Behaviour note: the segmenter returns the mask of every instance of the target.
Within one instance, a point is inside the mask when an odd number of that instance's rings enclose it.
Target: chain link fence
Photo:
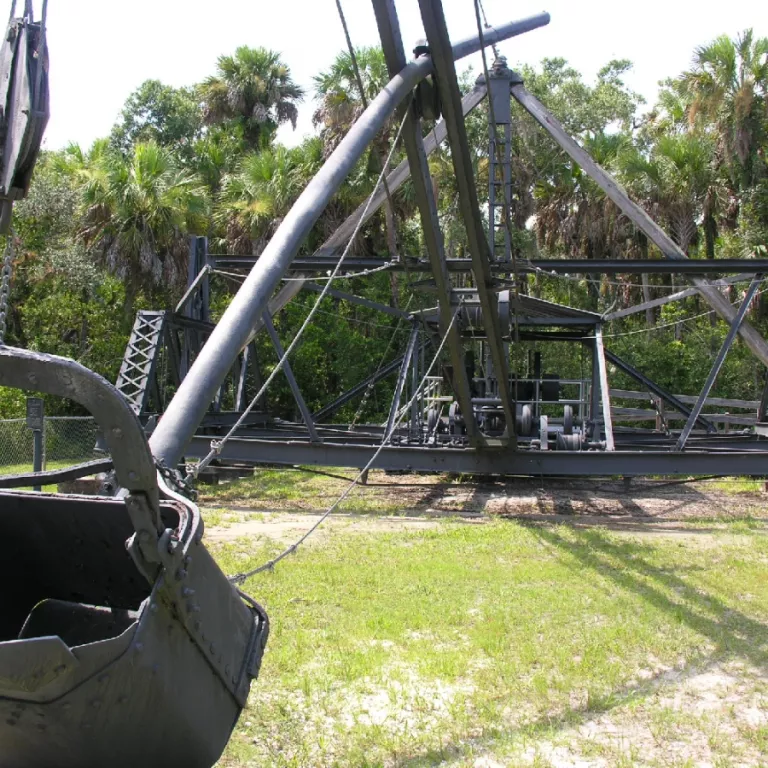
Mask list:
[[[54,469],[105,456],[96,450],[96,444],[99,437],[99,429],[93,417],[44,417],[44,469]],[[0,474],[14,474],[31,470],[33,465],[33,432],[26,425],[26,419],[0,420]]]

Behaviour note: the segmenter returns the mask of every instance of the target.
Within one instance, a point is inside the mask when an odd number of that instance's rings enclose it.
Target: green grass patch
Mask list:
[[[329,468],[330,476],[321,472],[316,472],[294,469],[257,469],[251,477],[228,481],[217,485],[200,485],[201,504],[211,505],[237,506],[263,510],[318,510],[330,506],[343,492],[357,473]],[[434,483],[445,479],[441,476],[434,476],[420,485],[407,484],[400,488],[392,477],[383,472],[370,472],[370,486],[359,485],[339,507],[340,512],[358,513],[398,514],[405,508],[422,505],[425,498],[431,498],[430,491]]]
[[[766,482],[766,479],[756,479],[736,477],[730,478],[723,478],[707,481],[705,486],[709,490],[714,490],[730,494],[748,494],[763,493]]]
[[[221,766],[472,766],[476,755],[492,750],[516,766],[528,748],[600,714],[653,708],[645,720],[661,740],[670,739],[692,719],[653,704],[653,692],[671,670],[697,669],[737,659],[760,669],[767,663],[768,582],[764,578],[768,538],[746,525],[708,534],[706,547],[695,528],[684,538],[654,537],[632,538],[600,529],[524,525],[506,520],[471,526],[451,521],[417,533],[334,534],[325,545],[303,550],[275,570],[252,579],[246,588],[268,608],[273,630],[259,680],[222,761]],[[244,571],[276,553],[278,545],[240,541],[215,550],[226,572]],[[584,745],[584,750],[610,752],[609,763],[632,765],[632,752],[612,752],[602,744]],[[546,753],[533,752],[521,764],[550,765]],[[756,747],[763,743],[765,731],[755,727],[748,738]]]

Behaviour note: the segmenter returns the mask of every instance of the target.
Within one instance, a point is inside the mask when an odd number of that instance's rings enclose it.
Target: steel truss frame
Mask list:
[[[701,409],[734,338],[739,334],[763,365],[768,363],[768,343],[745,321],[747,300],[738,312],[719,290],[724,284],[752,280],[751,296],[758,284],[754,278],[768,269],[768,260],[689,260],[663,231],[569,135],[502,59],[495,61],[489,84],[482,78],[462,100],[453,61],[481,48],[477,38],[451,46],[440,0],[418,0],[427,38],[410,64],[405,56],[394,0],[371,0],[391,81],[367,109],[299,199],[260,257],[209,254],[204,239],[193,240],[187,293],[154,340],[169,347],[165,356],[144,354],[139,367],[144,388],[141,415],[148,416],[148,403],[161,401],[157,359],[171,360],[171,378],[178,391],[149,440],[155,456],[169,463],[206,454],[211,438],[236,420],[246,407],[248,376],[259,377],[253,338],[265,328],[280,357],[284,352],[271,320],[302,290],[321,292],[313,277],[334,269],[339,255],[361,218],[367,222],[386,201],[386,191],[378,189],[370,206],[361,205],[311,257],[296,254],[321,211],[384,122],[395,112],[405,119],[402,136],[406,159],[386,176],[390,195],[411,180],[423,232],[426,257],[346,258],[340,276],[388,269],[431,275],[417,285],[437,298],[435,310],[409,313],[336,288],[327,290],[332,297],[410,321],[413,329],[406,352],[311,415],[289,363],[283,367],[303,423],[286,423],[270,419],[266,402],[222,449],[220,460],[253,463],[318,464],[362,467],[397,415],[405,388],[416,379],[426,339],[439,339],[448,328],[446,347],[450,363],[442,372],[453,402],[448,419],[433,415],[445,401],[431,392],[414,405],[409,422],[396,430],[376,465],[388,469],[546,475],[661,474],[762,474],[768,470],[768,447],[758,435],[721,435]],[[503,223],[509,214],[511,129],[506,117],[513,98],[603,190],[622,212],[659,248],[664,258],[638,260],[514,259]],[[696,405],[691,408],[603,346],[602,322],[698,293],[732,327]],[[565,440],[567,421],[545,416],[540,399],[532,405],[540,424],[528,425],[521,385],[509,371],[509,346],[530,341],[578,342],[591,352],[592,376],[589,415],[578,428],[579,440]],[[511,277],[533,273],[557,275],[676,274],[690,279],[691,289],[604,317],[513,294]],[[614,365],[688,420],[681,434],[629,429],[614,424],[609,377]],[[450,259],[446,255],[427,158],[446,138],[451,151],[470,258]],[[494,103],[488,112],[503,130],[491,129],[490,222],[482,222],[463,119],[488,97]],[[388,425],[323,424],[323,420],[397,371]],[[209,278],[217,269],[242,274],[245,283],[216,327],[208,323]],[[548,14],[486,31],[485,45],[547,25]],[[468,343],[482,345],[481,381],[466,360]],[[435,108],[435,93],[442,117],[425,136],[421,117]],[[222,411],[223,391],[233,385],[237,393],[233,412]],[[457,288],[456,274],[470,274],[474,289]],[[548,383],[539,375],[533,385],[538,396]],[[734,275],[713,285],[704,275]],[[496,156],[494,137],[503,144]]]

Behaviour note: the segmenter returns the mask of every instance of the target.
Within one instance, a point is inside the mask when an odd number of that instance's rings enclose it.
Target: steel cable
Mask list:
[[[417,399],[421,392],[441,354],[448,336],[464,303],[460,302],[452,317],[451,321],[443,336],[434,356],[425,374],[405,407],[402,415],[398,417],[384,436],[381,443],[363,468],[342,493],[320,517],[299,539],[284,550],[276,557],[253,569],[230,577],[230,581],[235,584],[240,585],[248,579],[262,572],[273,569],[281,561],[294,552],[309,538],[349,495],[359,483],[361,479],[370,469],[389,441],[410,407]]]
[[[394,153],[406,122],[407,112],[401,123],[390,150],[387,161],[379,176],[353,233],[327,282],[310,312],[291,343],[259,391],[226,435],[220,440],[212,441],[209,453],[195,465],[188,468],[187,480],[193,479],[219,455],[224,446],[241,426],[250,413],[265,393],[272,382],[283,368],[290,354],[295,348],[317,312],[322,301],[327,295],[333,280],[338,274],[357,236],[365,221],[376,192],[381,184],[386,172],[386,168]]]

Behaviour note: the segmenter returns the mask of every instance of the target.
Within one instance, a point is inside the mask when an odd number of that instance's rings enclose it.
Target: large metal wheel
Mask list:
[[[573,407],[570,405],[564,405],[564,426],[563,431],[565,435],[573,435]]]
[[[533,416],[532,408],[530,404],[524,404],[519,408],[519,412],[517,420],[517,430],[519,435],[524,436],[530,436],[532,430]]]

